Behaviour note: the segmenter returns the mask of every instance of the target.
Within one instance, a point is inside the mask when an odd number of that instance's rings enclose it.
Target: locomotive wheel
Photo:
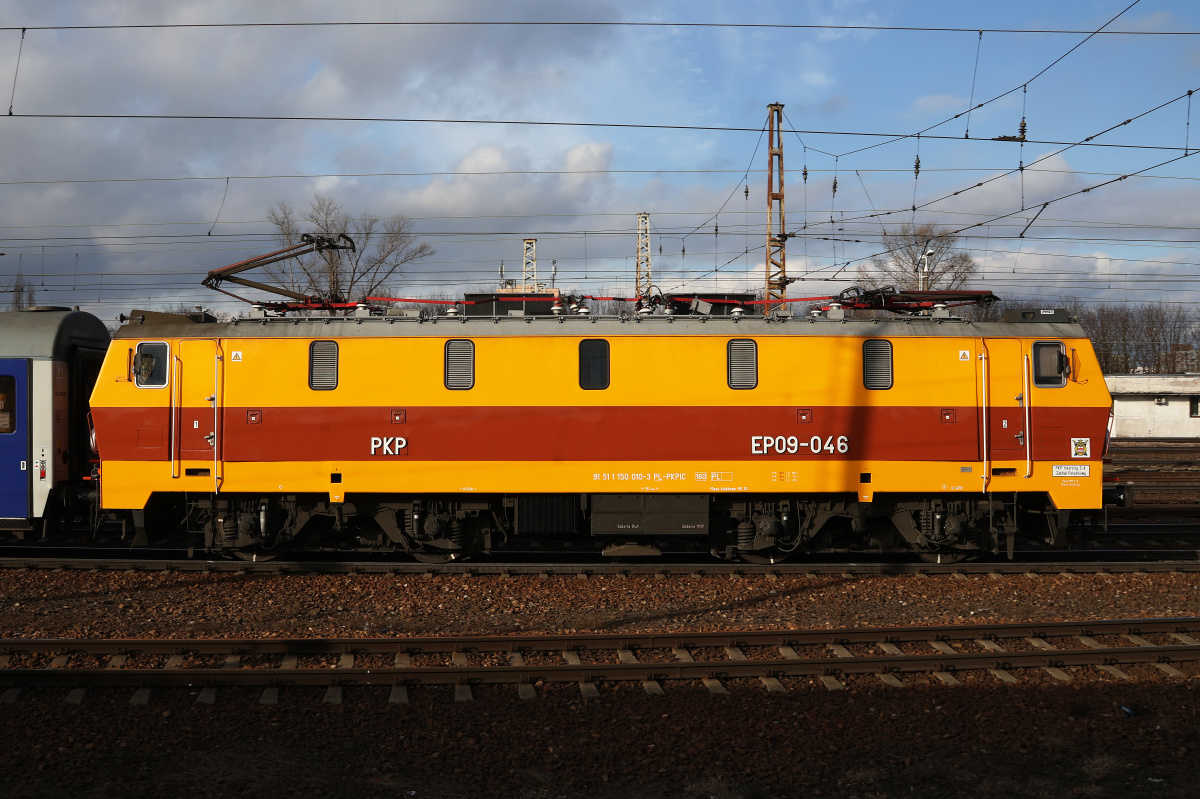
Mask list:
[[[956,551],[937,552],[933,551],[920,551],[916,554],[925,562],[933,564],[947,565],[961,562],[971,557],[968,553]]]
[[[789,558],[791,553],[782,553],[773,548],[755,551],[745,551],[739,553],[742,560],[748,563],[758,565],[771,565],[783,562]]]
[[[464,553],[427,549],[409,552],[418,562],[434,565],[449,563],[457,560],[461,558]]]
[[[279,552],[268,552],[244,550],[233,550],[233,556],[244,561],[261,563],[273,560],[278,556]]]

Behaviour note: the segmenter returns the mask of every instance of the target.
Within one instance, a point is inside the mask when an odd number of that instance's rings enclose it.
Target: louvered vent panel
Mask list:
[[[474,346],[471,340],[452,340],[446,342],[445,353],[445,385],[447,389],[456,390],[467,390],[472,388],[474,384]]]
[[[755,340],[745,339],[737,339],[728,341],[728,384],[731,389],[754,389],[757,385],[757,349]]]
[[[338,346],[336,341],[314,341],[310,346],[309,381],[310,388],[314,390],[334,390],[338,384]]]
[[[893,372],[892,343],[887,340],[867,340],[863,346],[863,381],[865,388],[873,390],[883,390],[890,389],[893,384]]]

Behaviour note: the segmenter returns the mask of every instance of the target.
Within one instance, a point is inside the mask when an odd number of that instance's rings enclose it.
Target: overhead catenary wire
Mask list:
[[[1014,93],[1019,89],[1026,89],[1028,85],[1042,76],[1076,50],[1110,25],[1117,19],[1138,4],[1142,0],[1135,0],[1111,18],[1098,29],[1090,33],[1086,37],[1023,83],[969,108],[965,111],[942,120],[921,130],[893,140],[898,141],[918,135],[923,135],[968,113],[996,102]],[[878,147],[891,142],[882,142],[842,153],[842,155],[854,154]]]
[[[1046,161],[1079,146],[1091,143],[1091,140],[1128,125],[1189,96],[1186,92],[1121,122],[1112,125],[1075,143],[1065,145],[1062,149],[1045,155],[1027,165],[1021,160],[1019,166],[965,188],[946,194],[917,206],[918,210],[927,208],[938,203],[974,190],[1011,175],[1021,173],[1030,166]],[[1140,170],[1136,172],[1126,173],[1116,179],[1121,180],[1147,170]],[[1165,161],[1153,168],[1171,163],[1180,159],[1175,158]],[[896,214],[898,210],[883,212],[883,215]],[[1022,198],[1022,208],[1013,213],[1019,213],[1023,208],[1023,196]],[[1186,148],[1174,148],[1178,151]]]
[[[454,27],[587,27],[753,29],[920,32],[961,33],[977,33],[978,28],[938,26],[841,25],[829,23],[812,24],[607,20],[469,20],[345,21],[330,20],[326,21],[197,22],[183,23],[124,23],[57,25],[31,25],[19,29],[41,31],[130,30],[274,28]],[[982,32],[997,34],[1072,35],[1089,34],[1089,30],[1042,28],[983,28]],[[1090,36],[1103,35],[1142,36],[1197,36],[1200,31],[1172,30],[1106,30],[1090,31]],[[0,26],[0,30],[19,30],[13,26]]]
[[[302,115],[186,114],[13,113],[13,119],[124,120],[177,121],[241,121],[423,124],[498,125],[661,130],[737,133],[756,133],[759,129],[733,126],[707,125],[685,125],[658,123],[598,122],[556,120],[483,119],[473,118],[311,116]],[[915,133],[902,134],[871,131],[844,131],[815,129],[793,130],[780,132],[845,137],[885,138],[889,141],[839,154],[844,157],[877,146],[911,138]],[[1087,146],[1105,148],[1165,150],[1183,150],[1178,146],[1042,140],[1027,140],[1030,144]],[[930,134],[920,131],[926,139],[964,141],[961,136]],[[976,138],[968,141],[986,144],[994,140]]]
[[[10,95],[10,105],[8,109],[8,115],[13,116],[14,103],[20,64],[26,33],[26,29],[22,27],[18,51],[12,84],[12,89]]]

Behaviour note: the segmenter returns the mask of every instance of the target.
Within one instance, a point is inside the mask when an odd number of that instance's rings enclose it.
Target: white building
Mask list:
[[[1114,426],[1112,435],[1114,439],[1146,438],[1159,439],[1185,438],[1200,439],[1200,373],[1163,375],[1128,374],[1106,375],[1105,379],[1114,402]]]

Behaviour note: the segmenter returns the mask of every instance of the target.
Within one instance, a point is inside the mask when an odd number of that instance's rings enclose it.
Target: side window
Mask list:
[[[727,343],[727,377],[729,388],[737,390],[743,390],[754,389],[757,385],[757,346],[755,341],[751,339],[733,339]]]
[[[1064,345],[1059,342],[1035,342],[1032,349],[1033,357],[1034,386],[1056,388],[1065,386],[1070,370],[1069,360],[1066,354]]]
[[[1196,418],[1200,417],[1200,396],[1190,396],[1189,416],[1192,418]],[[1,428],[0,432],[4,432]],[[0,378],[1,381],[4,378]]]
[[[169,348],[166,343],[156,342],[137,344],[134,361],[135,382],[138,387],[157,388],[167,386],[167,381],[169,354]]]
[[[863,345],[863,386],[870,390],[886,390],[893,387],[893,360],[892,343],[887,339],[866,340]]]
[[[447,389],[454,390],[468,390],[473,388],[475,378],[474,347],[473,340],[448,340],[445,346],[444,384]]]
[[[310,344],[309,361],[309,387],[314,390],[331,390],[336,389],[338,382],[338,345],[336,341],[314,341]]]
[[[586,339],[579,342],[579,384],[582,389],[589,390],[602,390],[609,388],[610,378],[610,366],[609,341],[602,339]]]
[[[10,434],[16,431],[16,377],[5,375],[0,375],[0,434]]]

